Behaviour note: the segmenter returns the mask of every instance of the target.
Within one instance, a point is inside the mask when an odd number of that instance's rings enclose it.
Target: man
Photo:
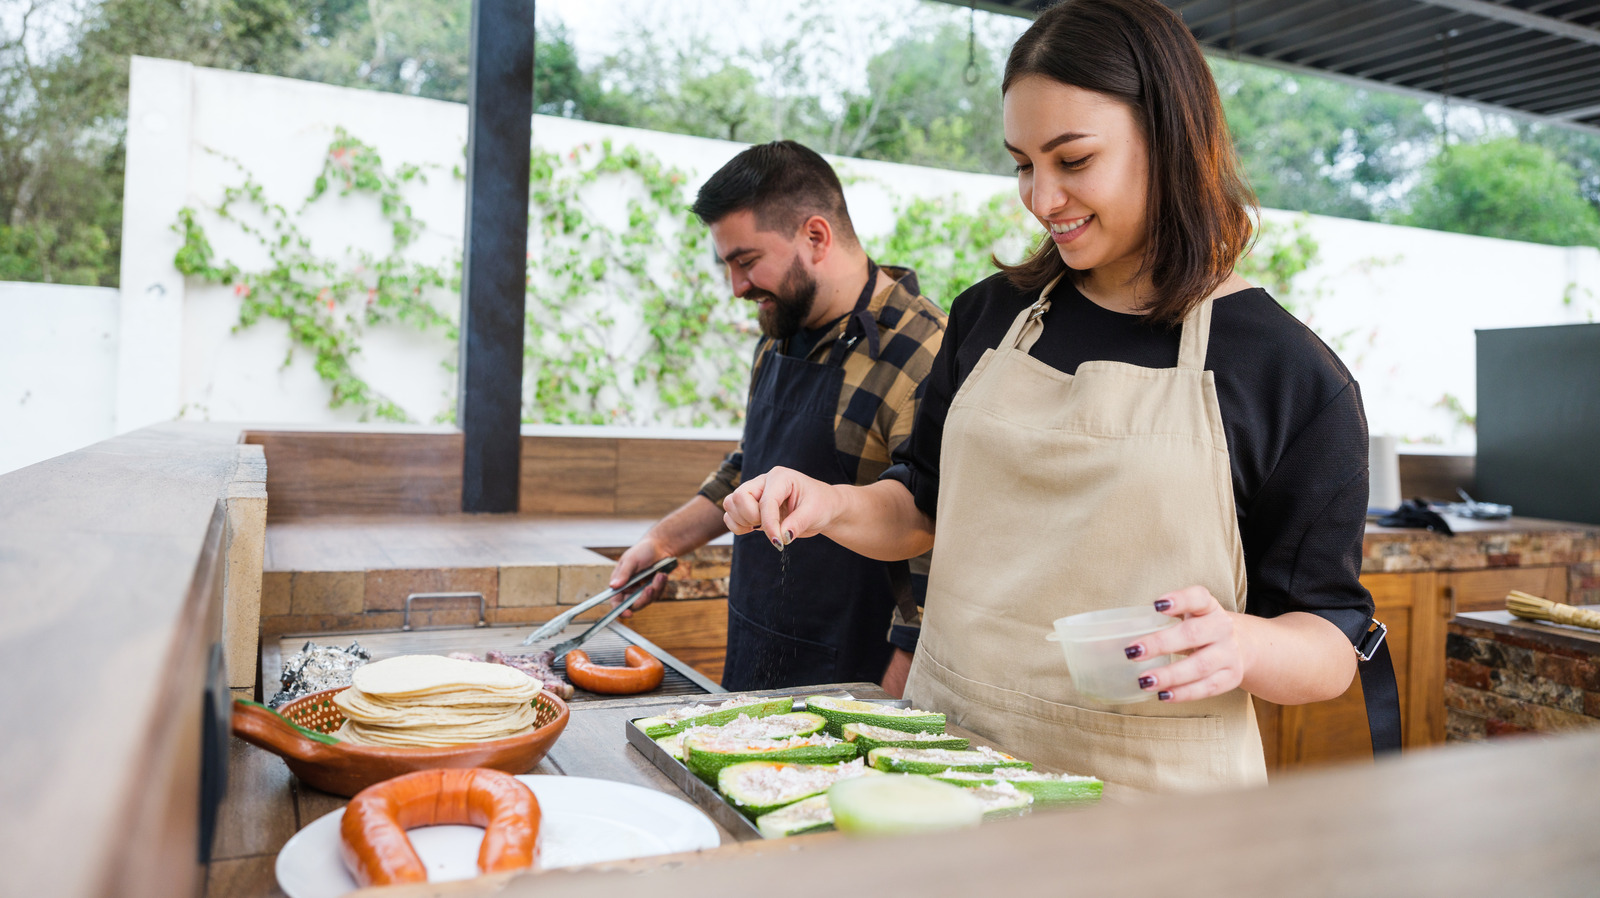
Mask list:
[[[868,258],[855,235],[838,177],[822,156],[793,141],[779,141],[745,149],[708,180],[692,209],[708,225],[719,263],[726,266],[734,295],[757,304],[762,338],[756,347],[744,431],[740,444],[688,502],[658,522],[620,558],[610,581],[614,587],[660,558],[688,553],[726,532],[721,504],[743,479],[782,465],[830,483],[870,484],[889,466],[890,453],[910,435],[921,385],[941,344],[946,316],[934,303],[918,295],[915,274],[906,268],[881,268]],[[735,537],[729,592],[728,647],[722,685],[734,691],[836,682],[878,681],[898,696],[915,647],[926,558],[918,560],[916,579],[907,563],[870,560],[821,537],[779,546],[757,533]],[[660,575],[635,609],[658,595],[666,579]]]

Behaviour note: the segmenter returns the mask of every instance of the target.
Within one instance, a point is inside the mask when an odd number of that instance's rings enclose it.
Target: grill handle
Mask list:
[[[476,626],[481,627],[487,626],[485,611],[486,606],[484,595],[480,592],[426,592],[409,594],[405,601],[402,631],[408,631],[412,630],[409,619],[412,601],[419,599],[435,599],[474,598],[478,599],[478,620]]]

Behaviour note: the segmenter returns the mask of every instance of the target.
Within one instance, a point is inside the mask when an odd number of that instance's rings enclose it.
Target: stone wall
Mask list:
[[[1447,633],[1445,694],[1447,741],[1478,741],[1506,735],[1561,732],[1600,727],[1600,634],[1585,638],[1550,628],[1557,638],[1540,632],[1535,625],[1506,624],[1494,627],[1471,616],[1461,616],[1451,623]]]

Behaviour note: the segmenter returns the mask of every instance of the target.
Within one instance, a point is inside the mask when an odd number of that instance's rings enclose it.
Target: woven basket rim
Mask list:
[[[436,755],[444,755],[467,750],[476,751],[488,747],[518,744],[538,739],[550,728],[561,722],[561,718],[570,710],[565,701],[546,690],[542,690],[532,701],[548,707],[555,713],[550,720],[521,735],[494,740],[487,740],[447,746],[379,746],[357,745],[342,740],[328,748],[356,753],[378,752],[386,753],[397,752]],[[286,704],[277,710],[284,718],[310,729],[316,729],[294,719],[293,712],[305,705],[313,705],[351,687],[339,686],[308,694]],[[341,722],[344,716],[335,710]],[[328,735],[332,732],[318,731]]]

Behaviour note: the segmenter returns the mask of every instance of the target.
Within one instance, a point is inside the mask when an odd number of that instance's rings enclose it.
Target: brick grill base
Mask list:
[[[1447,634],[1445,695],[1447,740],[1475,742],[1502,736],[1561,732],[1600,727],[1600,632],[1515,621],[1505,611],[1460,615],[1450,623]]]

